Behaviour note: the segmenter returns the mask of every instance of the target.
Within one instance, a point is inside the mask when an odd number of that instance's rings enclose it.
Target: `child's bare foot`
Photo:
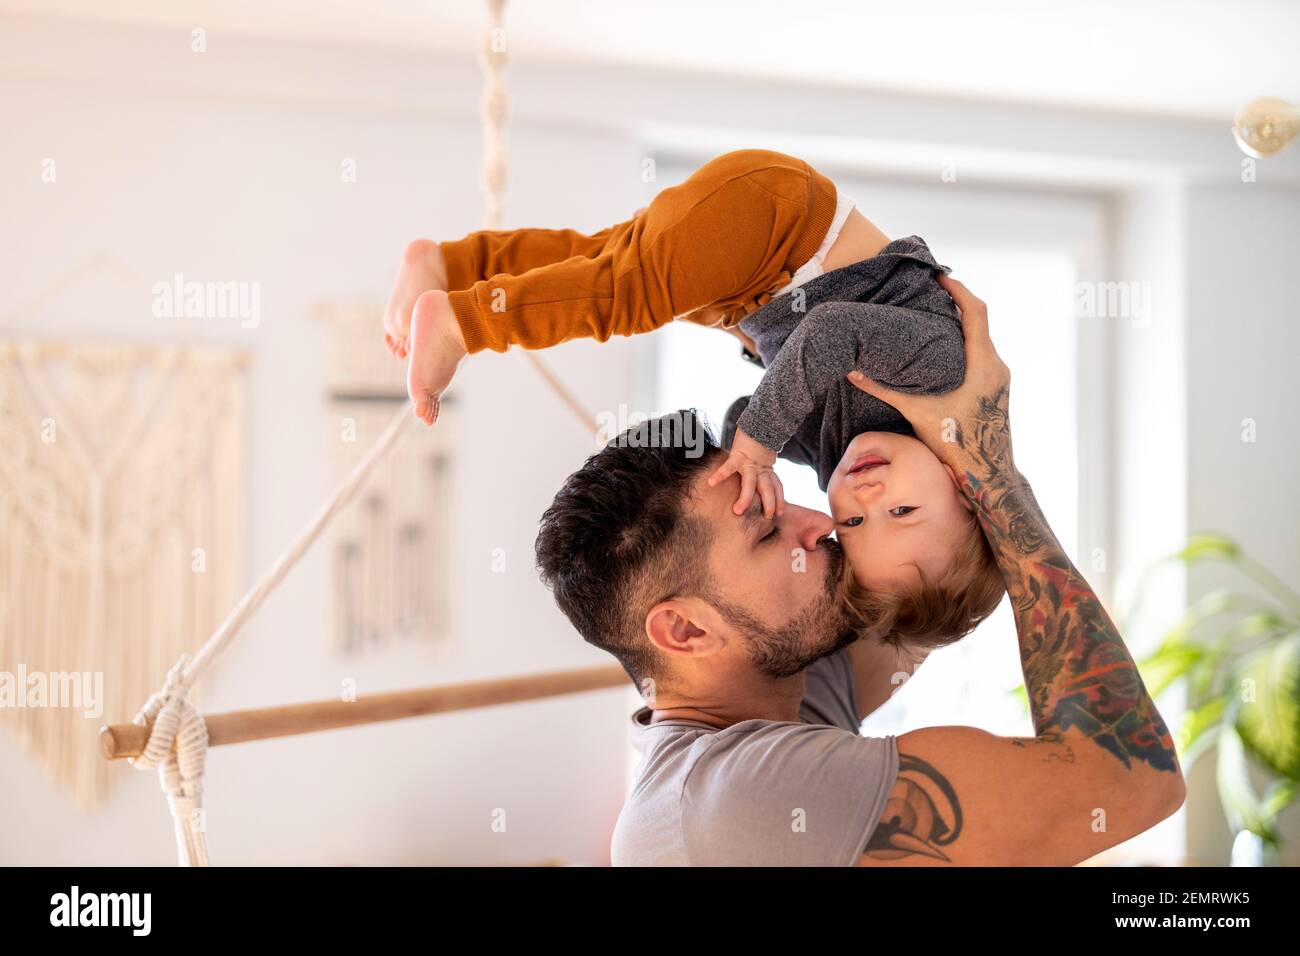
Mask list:
[[[418,239],[408,245],[390,299],[383,316],[385,343],[395,357],[407,358],[409,350],[409,332],[414,306],[420,295],[429,290],[445,290],[447,286],[446,264],[439,243],[425,239]]]
[[[440,397],[450,383],[461,360],[467,353],[447,292],[438,290],[424,292],[417,300],[411,316],[408,374],[408,391],[417,418],[430,426],[436,420]]]

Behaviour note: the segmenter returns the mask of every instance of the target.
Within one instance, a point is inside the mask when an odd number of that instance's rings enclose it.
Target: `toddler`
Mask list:
[[[721,327],[742,339],[745,356],[767,369],[754,395],[734,402],[723,426],[728,458],[709,479],[714,485],[737,473],[742,485],[734,510],[740,515],[757,499],[769,517],[782,511],[781,489],[772,467],[778,455],[816,469],[846,558],[842,590],[864,633],[922,650],[956,641],[992,611],[1003,593],[1003,580],[955,477],[915,436],[900,413],[847,381],[853,368],[896,390],[941,393],[959,386],[964,374],[964,346],[957,309],[936,278],[945,272],[919,237],[888,241],[823,174],[801,160],[768,150],[740,150],[715,158],[626,221],[592,234],[540,229],[481,231],[452,242],[412,244],[385,317],[386,340],[395,354],[409,358],[408,386],[417,416],[430,423],[463,355],[517,345],[536,350],[584,336],[600,341],[654,330],[675,318]]]

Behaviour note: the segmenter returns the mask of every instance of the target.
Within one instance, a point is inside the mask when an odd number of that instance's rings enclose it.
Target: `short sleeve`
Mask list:
[[[800,719],[807,723],[825,724],[856,733],[861,723],[858,716],[854,691],[852,662],[846,647],[815,662],[805,670],[805,692],[800,707]]]
[[[881,816],[899,770],[896,737],[868,737],[827,725],[746,721],[714,736],[705,752],[699,756],[686,781],[681,804],[682,833],[690,865],[711,866],[848,866],[856,863]]]

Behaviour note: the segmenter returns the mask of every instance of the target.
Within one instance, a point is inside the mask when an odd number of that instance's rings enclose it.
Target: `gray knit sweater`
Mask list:
[[[933,394],[948,392],[962,383],[965,370],[964,344],[958,312],[950,296],[937,284],[936,273],[951,271],[935,261],[923,239],[913,236],[892,241],[873,257],[824,274],[770,301],[741,321],[741,328],[754,342],[766,371],[754,395],[734,402],[724,424],[723,445],[730,446],[736,426],[783,458],[814,467],[823,491],[850,441],[865,430],[912,434],[911,426],[895,409],[853,386],[844,376],[855,367],[877,382],[900,391]]]

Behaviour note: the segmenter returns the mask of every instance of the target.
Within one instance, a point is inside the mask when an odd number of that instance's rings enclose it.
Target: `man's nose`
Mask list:
[[[800,546],[806,551],[815,551],[821,541],[834,531],[834,523],[830,516],[822,512],[787,503],[785,507],[785,519],[794,525],[795,533]]]

